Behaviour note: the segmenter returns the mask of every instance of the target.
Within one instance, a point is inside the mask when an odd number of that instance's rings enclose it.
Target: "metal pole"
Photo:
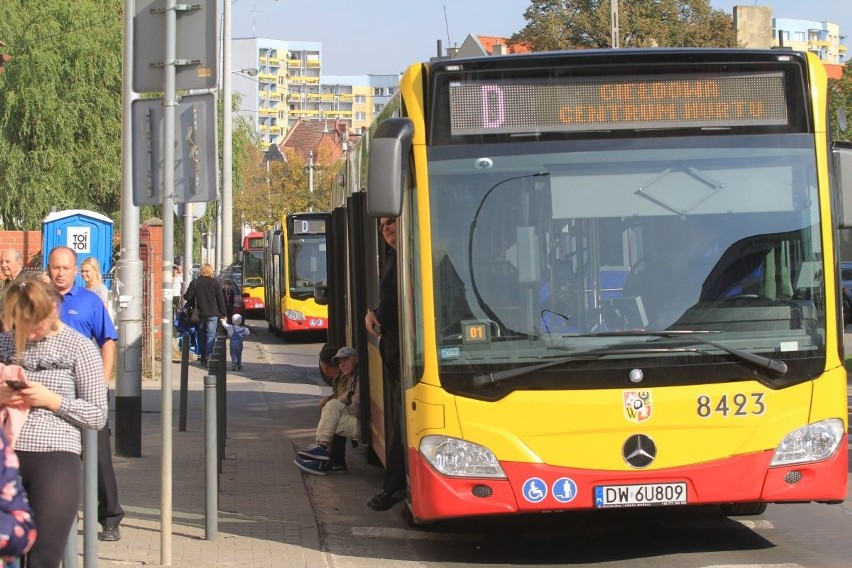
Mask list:
[[[98,522],[98,431],[86,427],[83,431],[83,474],[84,484],[83,488],[84,564],[85,568],[97,568],[98,552],[97,526]]]
[[[222,243],[220,262],[220,270],[233,262],[233,245],[232,154],[233,150],[232,135],[233,130],[232,119],[232,85],[231,62],[231,2],[226,0],[224,4],[223,25],[223,70],[222,74],[223,92],[223,139],[222,162]]]
[[[175,134],[176,110],[176,31],[177,22],[176,0],[165,0],[165,58],[164,74],[163,195],[162,213],[163,221],[163,239],[162,268],[164,293],[162,298],[161,417],[162,452],[161,459],[161,565],[170,566],[172,561],[172,388],[171,376],[172,364],[170,356],[173,324],[171,292],[173,288],[172,267],[173,263],[174,239]]]
[[[179,431],[185,432],[187,427],[188,395],[188,375],[189,355],[191,336],[189,332],[183,332],[182,337],[181,366],[180,389],[179,414]]]
[[[194,221],[192,216],[194,203],[185,203],[184,230],[184,251],[182,267],[183,273],[183,279],[181,293],[185,292],[191,279],[191,275],[193,259]]]
[[[611,0],[611,44],[614,49],[621,47],[619,38],[620,36],[618,10],[618,0]]]
[[[204,418],[205,466],[205,540],[216,540],[218,531],[218,468],[217,461],[218,457],[217,442],[217,422],[216,377],[211,375],[204,375]]]
[[[116,310],[116,321],[118,332],[115,402],[115,450],[117,455],[125,457],[141,457],[142,423],[142,379],[143,339],[142,332],[143,308],[141,300],[143,296],[143,265],[139,257],[140,241],[140,209],[133,205],[132,186],[132,134],[131,103],[136,96],[132,93],[134,0],[125,0],[123,38],[121,161],[122,167],[121,196],[121,232],[120,257],[116,264],[116,278],[113,283],[119,300]]]

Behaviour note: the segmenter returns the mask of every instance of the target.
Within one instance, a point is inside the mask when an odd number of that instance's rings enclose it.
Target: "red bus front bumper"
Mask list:
[[[847,441],[845,436],[837,452],[827,460],[816,463],[769,468],[772,451],[732,457],[724,460],[670,469],[644,472],[620,472],[585,470],[528,463],[500,462],[509,479],[452,478],[439,475],[413,447],[408,449],[412,515],[424,521],[457,517],[595,508],[595,487],[600,486],[682,482],[687,483],[687,505],[702,505],[739,502],[773,502],[842,501],[847,495]],[[545,490],[544,498],[534,503],[524,497],[524,485],[534,480]],[[565,497],[563,488],[566,478],[575,484],[576,490],[573,496]]]
[[[283,321],[284,332],[322,330],[327,330],[328,326],[328,322],[327,318],[315,317],[307,317],[303,320],[291,320],[285,317],[284,316]]]

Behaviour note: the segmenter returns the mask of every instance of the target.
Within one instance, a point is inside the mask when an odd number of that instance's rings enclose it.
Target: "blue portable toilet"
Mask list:
[[[96,212],[85,210],[66,210],[62,211],[52,211],[43,219],[43,269],[47,269],[48,259],[50,251],[57,246],[67,246],[77,252],[77,263],[78,269],[77,282],[81,287],[85,285],[79,274],[80,265],[85,258],[93,256],[98,260],[102,273],[106,274],[111,270],[113,261],[113,221],[105,215]],[[111,283],[109,279],[105,279],[105,284],[109,287]]]

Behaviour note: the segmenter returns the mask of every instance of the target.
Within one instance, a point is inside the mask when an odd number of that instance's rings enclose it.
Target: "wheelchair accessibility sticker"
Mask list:
[[[576,497],[577,491],[577,485],[571,478],[562,477],[554,482],[552,488],[552,493],[554,498],[561,503],[569,503]]]
[[[532,503],[538,503],[544,500],[547,495],[548,489],[546,484],[540,478],[530,478],[523,484],[523,495],[526,500]]]

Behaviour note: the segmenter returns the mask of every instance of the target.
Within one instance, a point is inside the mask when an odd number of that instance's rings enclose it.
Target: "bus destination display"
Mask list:
[[[321,234],[326,232],[325,219],[293,218],[292,234],[296,235],[303,234]]]
[[[655,76],[650,78],[624,77],[565,78],[546,81],[451,81],[449,95],[451,135],[607,130],[785,125],[789,122],[783,72],[766,73],[743,73],[724,75],[692,74]]]

